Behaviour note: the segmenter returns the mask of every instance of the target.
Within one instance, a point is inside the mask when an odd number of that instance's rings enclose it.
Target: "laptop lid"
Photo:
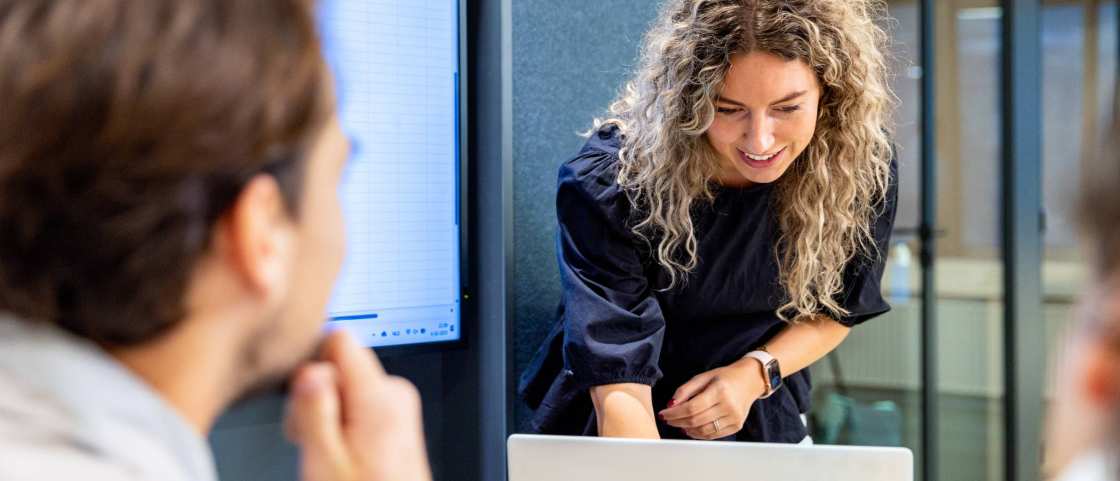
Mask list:
[[[686,481],[690,480],[871,481],[913,481],[913,459],[910,450],[902,448],[839,446],[816,446],[730,442],[663,440],[641,440],[610,438],[527,435],[512,435],[508,441],[509,481]]]

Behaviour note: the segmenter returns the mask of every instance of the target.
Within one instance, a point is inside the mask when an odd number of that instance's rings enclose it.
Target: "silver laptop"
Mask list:
[[[508,441],[509,481],[688,481],[692,480],[809,481],[913,481],[913,457],[908,449],[892,448],[837,446],[819,446],[726,442],[668,440],[660,441],[581,437],[527,435],[512,435]]]

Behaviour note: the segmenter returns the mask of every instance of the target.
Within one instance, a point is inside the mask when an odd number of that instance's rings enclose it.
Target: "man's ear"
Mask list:
[[[265,298],[274,298],[286,288],[294,258],[295,237],[294,226],[278,184],[271,175],[257,175],[246,184],[227,213],[221,220],[220,235],[225,252],[223,257],[248,290]]]
[[[1111,411],[1120,406],[1120,356],[1102,339],[1095,339],[1085,344],[1083,355],[1081,382],[1079,388],[1082,392],[1083,398],[1092,406],[1103,411]]]

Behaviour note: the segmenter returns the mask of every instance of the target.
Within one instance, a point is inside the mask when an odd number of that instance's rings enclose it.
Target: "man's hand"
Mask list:
[[[669,425],[680,428],[690,437],[695,439],[710,440],[729,436],[741,430],[754,402],[766,392],[761,365],[757,360],[748,358],[727,366],[702,373],[694,377],[676,391],[669,407],[658,414]]]
[[[305,481],[427,481],[431,479],[423,435],[419,394],[412,384],[401,378],[387,375],[371,350],[361,347],[344,331],[334,331],[324,343],[320,361],[303,366],[294,374],[285,430],[289,438],[301,451],[301,479]]]

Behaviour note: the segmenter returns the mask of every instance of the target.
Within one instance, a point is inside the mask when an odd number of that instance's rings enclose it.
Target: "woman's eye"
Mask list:
[[[793,105],[795,106],[789,106],[779,107],[776,109],[780,112],[785,113],[792,113],[797,111],[801,109],[799,105]]]
[[[717,112],[723,114],[732,114],[736,113],[740,111],[740,109],[736,108],[717,107]]]

